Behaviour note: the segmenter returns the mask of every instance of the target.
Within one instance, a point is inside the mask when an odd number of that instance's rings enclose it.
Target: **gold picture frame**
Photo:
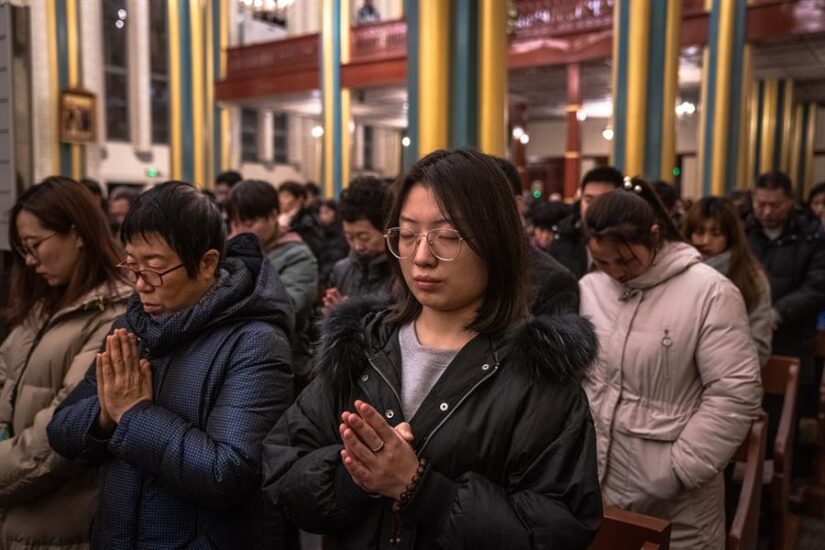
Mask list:
[[[60,97],[60,140],[65,143],[82,144],[94,142],[96,138],[97,115],[96,110],[96,97],[93,93],[82,90],[62,90]]]

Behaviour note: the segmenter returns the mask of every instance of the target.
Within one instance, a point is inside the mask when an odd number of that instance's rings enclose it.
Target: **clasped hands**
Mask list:
[[[342,422],[338,427],[345,447],[341,451],[343,464],[357,486],[370,493],[377,494],[398,500],[416,473],[418,466],[418,459],[412,446],[413,436],[410,425],[406,421],[393,429],[372,406],[361,401],[355,401],[355,413],[343,412],[341,416]]]
[[[135,335],[124,329],[117,329],[107,337],[105,351],[96,355],[96,373],[98,396],[100,404],[100,412],[98,418],[98,427],[107,432],[112,433],[124,414],[138,403],[145,400],[152,400],[152,376],[150,362],[145,359],[140,359],[137,339]]]

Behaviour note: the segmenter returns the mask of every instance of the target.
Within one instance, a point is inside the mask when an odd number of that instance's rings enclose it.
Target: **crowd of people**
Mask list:
[[[104,196],[95,182],[53,176],[27,189],[10,212],[10,239],[14,252],[8,318],[13,329],[0,348],[0,548],[299,548],[299,530],[322,534],[332,548],[587,548],[608,504],[670,520],[673,548],[725,548],[725,468],[764,407],[773,421],[775,410],[762,396],[761,369],[772,353],[801,358],[800,414],[813,414],[817,396],[813,340],[820,311],[825,309],[825,184],[814,187],[805,206],[796,205],[790,178],[776,171],[758,177],[749,196],[708,197],[686,206],[670,184],[627,177],[613,167],[599,167],[584,175],[575,206],[541,200],[528,206],[517,169],[506,160],[464,149],[427,154],[395,182],[360,176],[336,200],[321,201],[317,185],[246,180],[237,171],[220,174],[211,194],[179,181]]]

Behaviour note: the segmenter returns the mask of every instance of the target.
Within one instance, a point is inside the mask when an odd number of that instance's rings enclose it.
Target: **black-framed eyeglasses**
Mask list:
[[[422,238],[425,238],[428,247],[433,256],[442,261],[450,262],[458,259],[462,249],[462,245],[465,239],[457,230],[450,228],[437,228],[425,233],[418,234],[407,228],[396,227],[387,230],[384,236],[389,250],[397,259],[407,259],[413,257]]]
[[[185,264],[183,263],[161,272],[150,270],[136,270],[129,266],[125,261],[117,265],[117,267],[120,273],[127,282],[132,285],[136,285],[139,278],[143,280],[145,284],[154,287],[160,287],[163,283],[163,276],[183,267]]]
[[[56,235],[58,234],[54,232],[29,245],[23,243],[19,246],[15,246],[15,250],[24,260],[29,256],[39,261],[38,253],[38,249],[42,244]]]

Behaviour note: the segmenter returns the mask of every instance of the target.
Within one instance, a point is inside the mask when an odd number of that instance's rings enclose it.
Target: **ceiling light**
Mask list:
[[[117,15],[119,19],[124,20],[127,18],[127,12],[126,10],[121,8],[117,11]]]
[[[402,146],[404,147],[408,147],[411,145],[411,141],[410,137],[406,136],[404,136],[401,141]]]
[[[525,145],[529,143],[530,139],[529,135],[525,133],[523,133],[519,138],[519,140],[521,144]]]
[[[317,139],[323,136],[324,132],[324,130],[322,126],[316,125],[311,129],[311,133],[312,137]]]
[[[515,126],[512,131],[512,135],[513,139],[518,140],[523,136],[525,132],[523,128],[520,126]]]
[[[579,122],[584,122],[587,118],[587,114],[584,110],[580,109],[576,111],[576,117]]]
[[[614,132],[612,128],[608,126],[602,131],[602,135],[604,139],[608,141],[612,141],[614,137]]]

